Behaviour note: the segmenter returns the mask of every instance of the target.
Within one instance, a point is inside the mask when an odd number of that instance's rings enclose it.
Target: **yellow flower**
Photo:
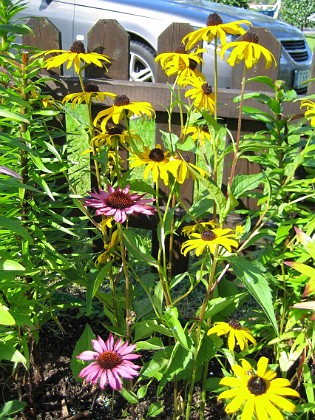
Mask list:
[[[248,30],[245,35],[239,38],[237,41],[228,43],[220,47],[220,55],[223,60],[224,56],[227,50],[233,48],[226,62],[232,66],[239,63],[244,60],[245,65],[247,69],[251,69],[255,65],[257,64],[263,54],[266,62],[265,68],[268,68],[272,66],[272,64],[277,65],[275,58],[271,52],[263,46],[258,44],[259,40],[257,35],[251,30]]]
[[[95,119],[93,125],[97,126],[98,121],[103,118],[103,119],[100,125],[102,131],[106,131],[106,125],[109,120],[112,119],[113,123],[117,125],[122,120],[126,117],[130,117],[133,115],[139,116],[142,115],[146,115],[150,118],[155,115],[155,113],[150,103],[148,102],[130,102],[129,98],[125,95],[117,95],[114,100],[114,105],[98,113]]]
[[[104,264],[110,260],[111,259],[115,259],[116,255],[115,252],[117,248],[119,243],[119,239],[117,231],[114,231],[111,236],[110,242],[104,244],[104,249],[105,251],[101,254],[99,255],[96,261],[96,265],[100,264]],[[113,220],[113,217],[109,219]],[[108,220],[107,223],[104,223],[108,225]],[[102,225],[102,229],[103,231],[103,227]]]
[[[312,101],[308,99],[306,99],[301,101],[301,107],[307,107],[307,109],[305,112],[305,118],[310,120],[310,123],[312,127],[315,127],[315,102]]]
[[[146,180],[151,172],[152,178],[155,183],[160,179],[163,180],[164,184],[168,186],[169,178],[166,164],[170,161],[169,152],[162,151],[161,145],[157,144],[155,148],[151,149],[145,147],[143,152],[141,153],[131,155],[129,159],[131,163],[130,164],[130,168],[133,168],[145,165],[146,167],[144,171],[143,178]]]
[[[193,104],[196,109],[201,110],[201,109],[208,110],[212,114],[214,113],[215,105],[215,95],[212,91],[212,87],[201,78],[194,77],[194,78],[186,78],[186,84],[190,84],[193,88],[186,91],[185,93],[185,97],[189,97],[193,100]]]
[[[216,227],[216,224],[213,220],[206,222],[199,222],[196,224],[192,225],[188,225],[182,228],[182,234],[189,236],[193,233],[197,232],[200,233],[204,232],[207,230],[212,229]]]
[[[192,139],[196,142],[200,142],[202,145],[206,142],[208,141],[212,142],[212,138],[208,127],[205,123],[201,125],[193,126],[194,125],[188,126],[185,130],[185,135],[190,135]]]
[[[242,359],[242,366],[237,365],[233,365],[232,369],[236,377],[224,377],[219,384],[229,386],[231,389],[224,391],[219,395],[218,399],[232,399],[225,409],[228,414],[234,413],[242,409],[241,420],[251,420],[254,418],[260,420],[285,420],[279,409],[291,413],[295,411],[295,405],[285,397],[300,397],[298,392],[290,388],[290,380],[276,377],[276,373],[272,370],[268,368],[268,358],[262,357],[258,360],[256,373],[253,368],[246,360]]]
[[[253,336],[249,333],[249,329],[241,326],[239,322],[235,320],[231,320],[229,323],[223,322],[216,322],[213,327],[208,330],[208,335],[215,334],[219,336],[224,335],[228,335],[228,347],[230,351],[233,351],[235,347],[237,342],[241,350],[248,349],[248,340],[256,346],[257,343]]]
[[[105,63],[110,63],[110,58],[106,55],[101,54],[93,52],[89,53],[85,52],[84,44],[80,41],[75,41],[71,47],[69,51],[61,50],[49,50],[43,53],[45,56],[54,53],[58,53],[59,55],[48,58],[45,63],[45,68],[50,69],[54,67],[58,67],[67,62],[67,70],[73,65],[76,73],[79,74],[81,70],[81,62],[85,62],[87,64],[94,64],[99,67],[105,66]]]
[[[109,97],[114,98],[116,95],[110,92],[101,92],[100,93],[99,88],[96,84],[90,83],[85,86],[85,88],[84,92],[80,92],[66,95],[63,99],[61,103],[67,103],[71,102],[72,103],[72,107],[74,108],[76,104],[87,103],[87,104],[91,103],[92,99],[94,99],[97,101],[105,101],[106,97]]]
[[[177,82],[180,85],[182,85],[187,77],[191,77],[196,76],[205,79],[202,73],[196,69],[197,65],[203,62],[203,58],[199,55],[206,51],[205,49],[197,48],[196,51],[190,52],[186,51],[184,46],[179,46],[177,50],[173,52],[162,53],[157,56],[155,60],[156,62],[160,61],[161,66],[165,71],[166,75],[170,76],[174,75],[178,75]]]
[[[91,142],[93,142],[96,147],[102,147],[105,143],[108,147],[112,148],[116,147],[117,141],[122,145],[128,144],[131,138],[138,143],[142,141],[140,137],[136,134],[134,130],[125,130],[124,126],[118,125],[110,125],[105,131],[99,134],[92,138]]]
[[[228,252],[232,252],[232,247],[238,248],[238,243],[235,238],[235,233],[231,229],[227,228],[224,229],[220,228],[215,228],[213,229],[209,229],[201,233],[194,233],[190,235],[190,239],[184,242],[180,251],[185,255],[191,250],[195,250],[196,257],[200,255],[206,250],[208,250],[213,254],[218,244],[228,250]]]
[[[168,163],[166,165],[166,170],[171,173],[178,183],[181,184],[188,178],[190,177],[194,180],[196,177],[196,173],[203,177],[206,177],[206,172],[202,169],[191,163],[189,157],[184,155],[179,155],[175,156],[171,156]]]
[[[241,35],[246,32],[244,28],[240,25],[245,25],[250,26],[251,22],[247,20],[241,20],[228,23],[224,24],[220,16],[216,13],[213,13],[208,16],[207,22],[207,26],[199,29],[188,34],[183,38],[183,43],[187,43],[186,48],[189,49],[193,47],[197,43],[200,41],[204,41],[210,43],[215,37],[219,38],[222,44],[226,43],[226,34],[237,35]]]

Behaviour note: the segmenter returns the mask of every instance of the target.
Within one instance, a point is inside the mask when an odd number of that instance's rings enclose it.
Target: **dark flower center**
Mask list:
[[[253,376],[248,380],[247,387],[250,392],[256,396],[261,395],[265,393],[267,389],[267,385],[266,381],[262,378],[258,376],[254,375],[256,376]]]
[[[259,39],[258,35],[254,32],[249,30],[245,34],[238,38],[238,41],[242,41],[249,42],[257,44],[259,43]]]
[[[205,124],[204,123],[201,127],[201,131],[206,132],[204,133],[209,133],[209,127]]]
[[[115,98],[114,103],[114,105],[117,106],[122,106],[129,105],[130,103],[130,102],[129,98],[125,95],[119,95]]]
[[[207,26],[217,26],[222,24],[223,22],[220,16],[216,13],[211,13],[208,17],[207,22]]]
[[[211,230],[207,230],[201,234],[201,239],[205,241],[211,241],[217,238],[216,234]]]
[[[198,64],[195,60],[191,59],[189,59],[189,67],[191,70],[195,70]]]
[[[85,53],[85,48],[83,42],[81,41],[75,40],[70,49],[71,52],[76,53]]]
[[[99,92],[99,88],[98,85],[97,85],[93,83],[89,83],[85,85],[85,92]]]
[[[212,89],[211,85],[207,84],[209,83],[205,83],[202,85],[202,89],[204,93],[204,94],[209,95],[212,93]]]
[[[175,49],[175,53],[180,54],[187,54],[187,52],[184,45],[180,45]]]
[[[156,162],[160,162],[164,160],[164,153],[161,149],[157,148],[155,148],[151,150],[149,154],[149,159],[150,159]]]
[[[107,128],[107,130],[108,134],[113,135],[118,135],[123,133],[124,129],[125,128],[115,125],[113,125]]]
[[[241,324],[236,320],[231,320],[228,322],[229,326],[230,326],[234,329],[239,330],[241,329]]]
[[[128,195],[121,191],[116,191],[112,193],[111,193],[106,200],[106,204],[110,207],[116,209],[124,209],[129,207],[133,204],[133,200]]]
[[[99,366],[103,369],[113,369],[118,366],[121,362],[122,361],[122,357],[120,355],[113,351],[105,351],[104,353],[100,354],[98,358],[98,362]]]

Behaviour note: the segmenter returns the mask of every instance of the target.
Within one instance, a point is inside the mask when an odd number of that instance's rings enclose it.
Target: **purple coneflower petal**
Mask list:
[[[83,360],[94,360],[98,357],[99,353],[92,351],[88,350],[81,353],[81,354],[77,356],[78,359]]]

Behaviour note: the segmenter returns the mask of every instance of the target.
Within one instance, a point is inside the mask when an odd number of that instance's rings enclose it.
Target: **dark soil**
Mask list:
[[[64,333],[52,322],[48,322],[40,332],[40,339],[38,345],[33,346],[33,362],[31,370],[27,372],[21,367],[12,378],[9,366],[2,366],[0,373],[0,381],[2,388],[0,407],[8,400],[19,399],[27,402],[27,406],[22,413],[17,414],[14,418],[18,420],[34,419],[39,420],[66,419],[70,420],[83,419],[97,420],[106,419],[135,419],[146,418],[147,409],[152,402],[156,402],[156,395],[154,386],[149,390],[145,400],[132,408],[124,398],[118,393],[114,393],[108,388],[102,391],[96,386],[82,382],[77,382],[72,375],[70,364],[73,350],[87,322],[91,325],[94,332],[104,337],[104,330],[99,324],[95,325],[82,317],[78,318],[72,315],[64,316],[60,320]],[[173,395],[172,384],[169,384],[161,398],[164,406],[163,414],[156,416],[157,420],[168,420],[173,418],[172,413]],[[215,396],[207,401],[206,414],[206,419],[213,420],[227,419],[221,404],[217,404]],[[191,416],[192,420],[200,418],[193,410]],[[198,393],[196,392],[195,402],[198,406]]]

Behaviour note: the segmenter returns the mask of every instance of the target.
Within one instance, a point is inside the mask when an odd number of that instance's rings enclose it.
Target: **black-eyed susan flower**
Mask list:
[[[262,55],[265,59],[265,68],[270,68],[272,64],[277,65],[276,60],[273,54],[266,48],[259,44],[259,39],[257,35],[253,30],[249,29],[246,33],[235,41],[226,44],[221,46],[220,51],[220,55],[223,60],[227,51],[232,48],[232,50],[226,62],[233,67],[237,64],[244,60],[245,67],[250,70],[255,64],[256,66]]]
[[[217,226],[215,222],[211,220],[212,221],[207,221],[203,222],[201,221],[192,225],[188,225],[182,228],[182,231],[181,231],[183,235],[189,236],[193,233],[197,233],[195,232],[201,233],[214,228]]]
[[[169,155],[169,151],[163,151],[159,144],[152,149],[145,147],[143,152],[136,154],[131,154],[130,159],[130,168],[145,166],[143,177],[146,181],[150,173],[154,182],[157,183],[160,178],[167,186],[169,182],[169,177],[167,165],[170,159]]]
[[[119,125],[109,125],[106,129],[106,131],[100,133],[93,137],[91,141],[97,148],[102,146],[106,144],[108,147],[112,148],[116,146],[118,140],[119,145],[124,145],[128,144],[131,139],[137,142],[137,143],[141,143],[141,139],[134,130],[126,130],[123,126]]]
[[[70,94],[67,95],[63,98],[62,103],[67,103],[71,102],[74,108],[76,104],[87,103],[87,104],[91,103],[93,99],[97,101],[105,101],[106,97],[115,98],[116,95],[110,92],[100,92],[99,89],[98,85],[97,85],[93,83],[85,84],[85,88],[83,92],[74,93]]]
[[[201,143],[202,145],[207,142],[211,142],[212,138],[208,127],[206,123],[201,125],[191,125],[186,128],[185,129],[185,135],[189,136],[197,143]]]
[[[159,54],[156,58],[155,61],[160,63],[165,72],[167,76],[178,75],[177,82],[180,85],[182,85],[187,77],[192,77],[196,76],[199,77],[204,78],[203,74],[196,69],[198,65],[203,62],[201,54],[207,50],[198,47],[195,51],[190,52],[186,50],[184,46],[180,45],[174,52],[168,52]]]
[[[315,102],[309,99],[306,99],[301,101],[301,107],[306,107],[307,109],[304,114],[306,119],[310,120],[310,123],[312,127],[315,127]]]
[[[291,388],[289,379],[277,378],[276,372],[269,368],[267,357],[261,357],[258,362],[256,370],[243,358],[240,366],[236,364],[231,367],[236,377],[225,377],[220,381],[220,385],[224,385],[232,388],[222,392],[218,397],[219,400],[226,399],[232,399],[224,410],[229,414],[235,413],[240,410],[242,411],[241,420],[257,419],[260,420],[284,420],[281,410],[292,414],[295,411],[296,407],[292,402],[284,397],[291,397],[300,398],[300,394]]]
[[[147,115],[147,117],[152,118],[155,114],[151,104],[148,102],[130,102],[129,98],[125,95],[116,95],[112,106],[98,113],[95,119],[93,124],[97,127],[99,120],[102,120],[100,126],[102,131],[106,131],[106,127],[109,120],[112,120],[116,125],[126,117]]]
[[[175,179],[179,184],[183,184],[184,181],[189,178],[196,179],[196,174],[199,174],[202,178],[206,177],[206,171],[190,162],[190,158],[186,155],[182,154],[183,155],[174,155],[170,157],[169,161],[166,165],[166,170],[172,174]]]
[[[228,347],[230,351],[233,351],[237,343],[241,350],[248,349],[248,340],[256,346],[257,343],[254,337],[250,334],[249,329],[242,326],[237,320],[232,320],[227,323],[225,322],[216,322],[213,327],[208,330],[208,335],[216,334],[219,336],[224,335],[228,335]]]
[[[106,63],[110,63],[110,58],[106,55],[101,54],[94,52],[90,52],[86,53],[84,45],[82,41],[76,40],[72,45],[69,51],[63,50],[49,50],[44,52],[44,56],[57,53],[58,55],[50,57],[45,60],[45,68],[50,69],[54,67],[58,67],[67,62],[67,70],[74,64],[74,69],[77,74],[79,74],[81,70],[81,65],[82,61],[85,65],[94,64],[99,67],[106,67]]]
[[[247,20],[241,20],[228,23],[224,24],[220,16],[216,13],[211,13],[208,17],[207,22],[207,26],[194,31],[186,35],[183,39],[183,43],[186,43],[186,48],[190,49],[200,41],[204,41],[210,43],[216,37],[220,40],[222,44],[226,43],[226,34],[237,35],[243,35],[246,31],[241,25],[251,26],[251,22]]]
[[[189,239],[183,243],[181,251],[185,256],[190,251],[195,250],[196,257],[200,255],[206,250],[213,254],[215,250],[218,245],[224,247],[228,252],[232,252],[232,247],[237,248],[239,244],[235,238],[235,234],[232,229],[226,228],[225,229],[219,228],[215,228],[213,229],[209,229],[201,233],[192,233]]]
[[[207,110],[213,115],[215,108],[215,95],[213,91],[211,86],[201,78],[197,77],[192,78],[186,78],[186,83],[193,87],[185,92],[185,97],[189,97],[193,102],[194,107],[198,110],[202,109]]]

